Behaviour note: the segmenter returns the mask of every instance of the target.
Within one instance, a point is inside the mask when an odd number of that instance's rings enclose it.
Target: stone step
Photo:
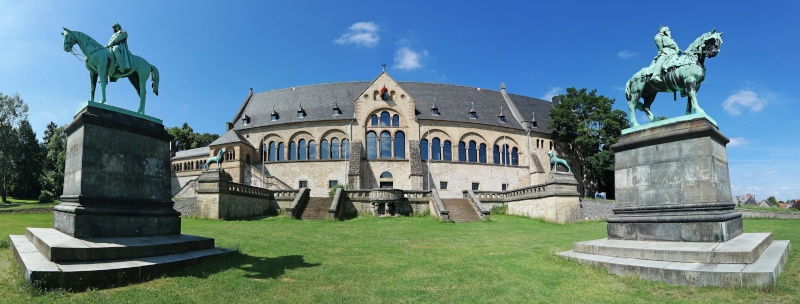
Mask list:
[[[95,288],[99,287],[118,286],[132,282],[137,282],[155,278],[164,274],[169,271],[177,269],[215,257],[219,257],[236,252],[229,249],[215,248],[196,250],[181,253],[122,260],[55,263],[47,259],[25,235],[10,235],[14,258],[20,266],[26,280],[38,288],[48,289],[53,288],[63,288],[69,290],[80,290],[90,287]]]
[[[789,241],[780,240],[772,242],[753,263],[698,263],[663,261],[609,256],[583,253],[571,251],[556,253],[560,256],[576,260],[581,263],[605,268],[611,273],[618,275],[626,275],[635,276],[648,280],[688,286],[755,287],[763,288],[774,285],[785,264],[788,255]]]
[[[573,243],[573,252],[628,258],[680,262],[717,263],[753,263],[772,242],[772,233],[744,233],[726,242],[676,242],[642,241],[602,239]]]
[[[442,202],[445,208],[449,213],[450,220],[457,223],[464,222],[471,222],[480,220],[480,216],[470,202],[466,199],[442,199]]]
[[[95,261],[129,259],[180,253],[197,250],[214,248],[214,239],[188,235],[178,235],[142,237],[92,238],[80,239],[72,237],[52,228],[26,228],[26,238],[50,261],[59,263],[90,260]]]
[[[307,203],[300,218],[306,220],[320,220],[327,219],[328,215],[328,209],[330,206],[332,199],[333,198],[311,197]]]

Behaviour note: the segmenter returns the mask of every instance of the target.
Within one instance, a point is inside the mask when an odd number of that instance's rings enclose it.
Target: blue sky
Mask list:
[[[800,198],[800,155],[798,101],[795,91],[800,70],[800,21],[800,1],[706,1],[678,3],[651,1],[600,1],[596,2],[548,1],[463,1],[447,3],[428,1],[266,1],[0,1],[0,92],[8,95],[17,92],[30,105],[29,119],[40,137],[47,122],[68,123],[81,103],[89,99],[89,77],[83,63],[62,49],[61,27],[85,32],[104,44],[112,34],[111,25],[118,21],[129,34],[129,49],[158,67],[161,74],[160,97],[148,92],[147,114],[161,118],[168,127],[188,122],[197,132],[221,133],[251,88],[256,92],[317,83],[373,80],[384,65],[395,80],[446,83],[498,90],[504,82],[509,92],[547,99],[569,87],[597,89],[598,93],[616,100],[615,108],[627,109],[623,88],[627,80],[657,54],[653,39],[660,25],[668,25],[678,45],[684,50],[696,37],[712,29],[724,32],[720,55],[707,61],[707,77],[698,95],[700,106],[717,121],[722,132],[731,139],[728,150],[733,195],[752,193],[760,200],[774,194],[778,199]],[[135,111],[139,103],[131,85],[124,80],[108,86],[109,104]],[[655,114],[671,117],[683,114],[686,100],[672,101],[672,94],[660,94],[652,107]]]

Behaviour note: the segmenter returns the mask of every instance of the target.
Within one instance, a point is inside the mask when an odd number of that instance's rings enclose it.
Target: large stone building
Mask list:
[[[208,147],[177,152],[173,158],[173,194],[200,175],[205,160],[225,149],[223,167],[232,177],[234,182],[275,189],[310,188],[312,196],[326,196],[330,188],[338,184],[354,189],[395,188],[412,190],[436,187],[442,197],[461,197],[464,189],[501,191],[545,183],[550,172],[548,151],[556,149],[547,128],[552,102],[508,93],[502,83],[498,90],[444,84],[415,82],[397,82],[384,71],[371,82],[342,82],[302,86],[257,93],[250,93],[226,125],[226,132]],[[569,155],[558,155],[569,160]]]

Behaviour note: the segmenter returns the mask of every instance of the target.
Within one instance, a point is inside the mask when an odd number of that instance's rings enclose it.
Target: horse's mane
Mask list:
[[[688,46],[684,52],[686,54],[696,54],[701,52],[701,50],[705,43],[705,41],[711,38],[716,38],[722,33],[717,33],[715,29],[710,32],[704,33]]]
[[[84,33],[79,31],[70,30],[68,31],[72,33],[75,35],[80,39],[94,46],[100,48],[104,46],[102,45],[90,36]]]

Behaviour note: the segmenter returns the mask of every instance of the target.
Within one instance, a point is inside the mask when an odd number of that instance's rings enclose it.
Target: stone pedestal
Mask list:
[[[639,128],[622,136],[619,142],[611,147],[615,152],[615,176],[617,208],[613,209],[614,215],[607,219],[608,238],[575,243],[572,251],[557,253],[580,262],[606,268],[609,272],[620,275],[633,275],[644,279],[691,286],[764,287],[774,285],[788,257],[789,241],[773,241],[770,233],[742,233],[742,217],[733,208],[725,145],[730,141],[706,118],[694,115],[646,128]]]
[[[607,219],[609,239],[669,241],[715,242],[730,240],[742,233],[741,214],[735,211],[730,188],[727,155],[725,146],[729,141],[715,126],[705,119],[694,119],[624,134],[612,148],[615,152],[615,178],[617,207],[613,210],[615,214]]]
[[[159,120],[108,106],[91,103],[80,111],[66,130],[68,137],[63,202],[54,208],[54,228],[28,228],[25,235],[10,235],[14,256],[28,282],[39,288],[81,289],[114,286],[156,278],[168,271],[234,251],[215,247],[213,239],[180,234],[180,213],[174,210],[170,195],[169,135]]]
[[[180,213],[174,210],[170,190],[170,172],[169,143],[171,137],[160,123],[93,106],[87,106],[77,114],[74,120],[65,130],[67,137],[64,190],[60,198],[62,203],[54,207],[54,228],[68,235],[78,238],[151,236],[180,234]]]

